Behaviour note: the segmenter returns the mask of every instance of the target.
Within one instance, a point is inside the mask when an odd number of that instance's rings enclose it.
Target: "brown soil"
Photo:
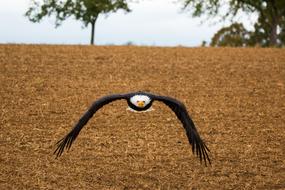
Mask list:
[[[156,189],[285,189],[285,49],[203,48],[110,47],[29,45],[0,45],[0,113],[0,189]],[[53,153],[57,141],[70,131],[73,126],[94,100],[107,94],[127,92],[141,90],[174,97],[184,102],[201,135],[211,150],[212,166],[206,168],[192,153],[183,129],[173,113],[162,103],[153,103],[155,111],[139,114],[126,111],[127,104],[123,101],[114,102],[106,106],[95,115],[83,129],[70,150],[57,160]]]

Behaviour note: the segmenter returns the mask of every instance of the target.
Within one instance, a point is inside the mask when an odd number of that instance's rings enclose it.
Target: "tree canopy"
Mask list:
[[[219,30],[213,37],[211,41],[211,46],[226,46],[237,47],[244,46],[247,44],[249,36],[247,31],[241,23],[235,23],[228,27],[225,27]]]
[[[83,22],[84,26],[86,27],[91,24],[91,44],[94,44],[94,40],[95,24],[100,14],[107,14],[111,12],[115,12],[120,9],[124,10],[128,13],[130,10],[126,1],[127,0],[64,0],[44,0],[40,1],[32,0],[31,5],[25,15],[29,18],[30,21],[35,22],[39,22],[45,17],[49,17],[54,15],[56,19],[55,22],[56,27],[62,24],[63,21],[70,17],[72,17],[79,21]]]
[[[192,15],[198,17],[198,16],[207,15],[210,17],[219,17],[223,19],[234,18],[239,12],[243,12],[249,14],[257,13],[258,17],[258,20],[255,25],[255,30],[252,37],[261,38],[266,41],[265,45],[270,46],[277,46],[284,42],[282,39],[284,38],[285,22],[285,0],[227,0],[229,1],[223,0],[180,0],[183,1],[184,9],[191,11]],[[260,43],[260,40],[256,41]]]

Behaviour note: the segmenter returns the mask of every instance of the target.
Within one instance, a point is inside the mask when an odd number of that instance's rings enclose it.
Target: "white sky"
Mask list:
[[[96,21],[95,42],[98,45],[111,45],[109,44],[120,45],[131,42],[137,45],[172,46],[182,45],[185,46],[199,46],[203,40],[209,42],[216,31],[227,23],[220,23],[215,25],[207,23],[201,24],[201,19],[197,18],[192,18],[188,12],[181,12],[181,4],[172,2],[175,0],[146,0],[139,3],[131,3],[130,6],[132,12],[125,14],[122,10],[117,13],[111,13],[107,18],[103,15]],[[46,18],[40,23],[31,23],[24,15],[28,8],[30,0],[0,0],[0,43],[33,43],[56,44],[89,44],[91,27],[83,28],[83,24],[79,21],[74,20],[70,18],[62,23],[61,27],[55,28],[53,18]]]

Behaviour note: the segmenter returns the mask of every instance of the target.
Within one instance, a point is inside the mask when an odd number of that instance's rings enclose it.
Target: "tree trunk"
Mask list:
[[[277,35],[277,31],[278,25],[277,18],[273,18],[273,20],[271,24],[269,40],[270,40],[269,42],[270,44],[268,45],[273,46],[277,46],[278,44],[277,45],[277,40],[278,36]]]
[[[269,6],[270,8],[271,6],[271,12],[270,10],[271,16],[271,21],[269,41],[269,45],[273,47],[278,45],[277,43],[278,33],[277,35],[278,30],[277,32],[279,22],[280,18],[279,20],[278,8],[276,4],[276,2],[275,0],[271,0],[268,2]]]
[[[95,37],[95,26],[97,18],[97,16],[91,23],[91,39],[90,44],[93,45],[94,45]]]

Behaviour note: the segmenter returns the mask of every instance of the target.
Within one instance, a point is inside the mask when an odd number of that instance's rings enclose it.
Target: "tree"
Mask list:
[[[227,0],[229,1],[221,0],[181,0],[184,4],[184,9],[192,8],[192,15],[197,17],[205,14],[211,17],[216,16],[220,17],[223,19],[230,17],[231,19],[235,17],[241,11],[242,11],[248,14],[257,13],[260,19],[267,22],[262,23],[269,25],[265,28],[268,29],[267,33],[264,33],[269,41],[268,46],[278,46],[278,34],[280,33],[277,28],[280,28],[280,31],[284,31],[284,26],[285,18],[284,20],[285,10],[285,0]],[[223,16],[221,13],[226,10],[227,10]]]
[[[244,46],[248,45],[249,37],[249,33],[244,27],[241,23],[234,23],[228,27],[225,27],[219,30],[213,37],[210,44],[212,46],[228,46],[235,47]]]
[[[264,47],[272,45],[271,24],[270,20],[268,18],[261,15],[260,15],[257,21],[254,25],[254,30],[252,33],[251,42],[249,43],[253,44],[257,44],[260,46]],[[284,16],[280,18],[280,24],[276,30],[277,30],[276,35],[276,39],[275,46],[280,46],[285,45],[284,33],[285,29],[285,14]],[[279,27],[279,32],[278,30]]]
[[[84,26],[87,27],[91,24],[91,40],[90,42],[93,46],[94,42],[95,24],[100,14],[107,14],[111,12],[115,12],[120,9],[124,10],[128,13],[130,10],[126,1],[127,0],[64,0],[44,0],[41,2],[32,0],[32,5],[28,10],[25,15],[28,17],[30,21],[35,22],[40,22],[44,17],[48,17],[54,15],[56,16],[55,26],[57,27],[61,25],[61,23],[69,17],[73,17],[77,20],[83,22]]]
[[[270,30],[270,25],[267,21],[262,18],[264,17],[259,17],[257,21],[254,25],[254,31],[247,31],[241,23],[234,23],[231,25],[227,27],[225,27],[219,30],[213,37],[210,45],[213,46],[235,46],[233,47],[242,46],[253,46],[266,47],[270,45],[270,40],[269,36]],[[278,35],[277,38],[278,39],[277,44],[278,47],[281,47],[285,45],[285,27],[283,26]],[[281,23],[285,25],[285,21]]]

